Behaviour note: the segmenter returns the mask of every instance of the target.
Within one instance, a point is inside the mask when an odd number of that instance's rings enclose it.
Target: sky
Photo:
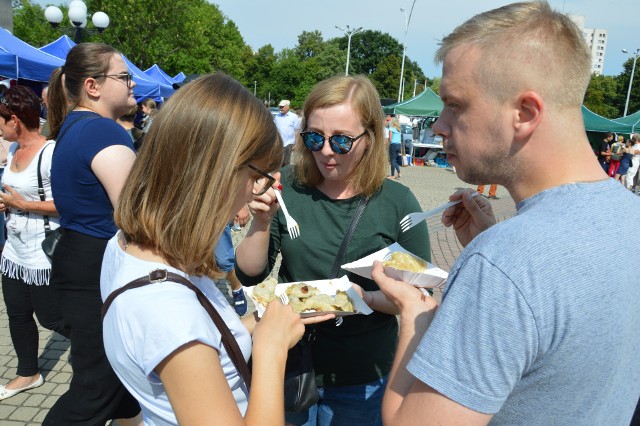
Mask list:
[[[297,37],[303,31],[320,30],[325,40],[344,35],[335,26],[377,30],[388,33],[402,43],[405,31],[405,14],[399,10],[402,6],[409,13],[413,0],[328,0],[314,1],[306,0],[277,2],[261,0],[213,0],[227,17],[235,22],[246,42],[255,50],[269,42],[278,51],[284,48],[293,48],[297,43]],[[406,37],[407,55],[419,64],[427,77],[441,76],[441,67],[434,65],[433,59],[438,41],[467,19],[478,13],[508,4],[513,1],[487,0],[446,0],[442,1],[416,0]],[[608,31],[608,41],[603,70],[604,75],[618,75],[623,71],[622,64],[629,57],[620,51],[625,48],[630,52],[640,47],[640,2],[636,0],[548,0],[553,8],[567,13],[585,16],[585,28],[602,28]]]
[[[405,15],[399,8],[404,8],[408,16],[413,0],[308,0],[286,1],[244,0],[212,0],[227,17],[235,22],[246,42],[255,50],[269,43],[278,51],[296,46],[299,35],[304,31],[320,30],[325,40],[344,35],[336,26],[377,30],[388,33],[402,43],[406,27]],[[467,19],[478,13],[508,4],[513,1],[489,0],[446,0],[442,1],[416,0],[406,36],[406,52],[411,59],[417,62],[428,77],[441,76],[441,68],[432,62],[438,41]],[[622,64],[630,57],[620,51],[624,48],[631,52],[640,47],[640,13],[640,2],[636,0],[549,0],[552,7],[566,13],[585,16],[585,28],[600,28],[608,30],[608,41],[603,70],[604,75],[619,75],[623,69]],[[37,3],[45,5],[52,0],[44,0]]]

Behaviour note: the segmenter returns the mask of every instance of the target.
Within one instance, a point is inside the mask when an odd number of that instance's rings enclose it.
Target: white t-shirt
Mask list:
[[[242,415],[247,411],[248,390],[221,343],[221,335],[209,316],[199,303],[194,292],[181,284],[162,282],[124,292],[115,299],[103,321],[104,343],[107,356],[114,370],[124,385],[140,404],[145,425],[176,425],[177,421],[160,378],[154,371],[158,364],[177,349],[189,342],[197,341],[213,347],[219,354],[223,370]],[[183,272],[163,264],[141,260],[124,252],[117,244],[117,234],[108,243],[103,260],[101,275],[101,294],[103,301],[115,290],[156,269],[164,269],[185,276]],[[197,277],[188,277],[209,299],[231,330],[246,359],[251,355],[251,337],[228,302],[209,278]]]
[[[27,284],[48,285],[51,266],[50,262],[42,250],[41,245],[42,241],[45,237],[45,232],[43,215],[34,212],[24,211],[12,207],[7,209],[6,216],[7,242],[2,253],[1,271],[11,277],[23,279]],[[55,141],[48,141],[33,158],[26,168],[19,172],[12,171],[10,167],[6,166],[0,185],[8,185],[20,194],[26,201],[40,201],[38,190],[37,165],[42,152],[42,158],[40,169],[46,200],[52,200],[50,173],[52,157]],[[15,142],[10,148],[7,157],[9,166],[19,146]],[[59,225],[57,216],[49,216],[49,225],[51,229],[56,229]]]

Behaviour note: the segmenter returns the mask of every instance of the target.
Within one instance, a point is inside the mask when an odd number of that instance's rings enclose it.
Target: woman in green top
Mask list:
[[[237,275],[245,285],[254,285],[265,279],[274,266],[278,253],[283,254],[278,276],[279,282],[327,279],[356,209],[362,197],[370,197],[341,264],[356,260],[396,242],[423,259],[430,259],[430,248],[426,222],[403,234],[398,223],[406,214],[422,210],[414,196],[404,185],[386,179],[387,151],[383,134],[383,115],[377,91],[365,77],[336,77],[319,83],[305,101],[301,135],[296,141],[297,160],[292,168],[283,170],[282,195],[290,213],[300,225],[300,237],[293,239],[289,236],[284,217],[278,209],[273,190],[253,199],[249,206],[255,216],[246,238],[239,245],[236,253]],[[388,373],[392,364],[398,330],[395,311],[373,281],[348,273],[350,280],[375,312],[370,315],[347,316],[339,327],[333,320],[316,326],[316,339],[313,345],[313,357],[320,397],[319,403],[302,413],[286,413],[287,422],[298,425],[381,425],[380,407]],[[338,276],[346,274],[342,269]]]

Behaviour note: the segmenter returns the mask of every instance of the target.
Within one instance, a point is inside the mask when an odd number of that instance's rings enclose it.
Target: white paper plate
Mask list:
[[[390,267],[384,267],[385,274],[392,278],[409,283],[417,287],[428,288],[439,288],[445,286],[449,273],[427,262],[427,268],[421,273],[400,270]],[[374,261],[382,261],[387,259],[395,252],[402,252],[411,254],[416,257],[418,257],[406,250],[399,243],[395,243],[389,246],[356,261],[342,265],[342,269],[352,272],[363,277],[371,279],[371,275]]]

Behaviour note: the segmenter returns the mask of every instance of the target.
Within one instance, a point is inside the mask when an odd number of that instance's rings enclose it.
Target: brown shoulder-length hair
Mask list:
[[[283,158],[283,146],[270,113],[248,90],[229,76],[219,73],[201,77],[186,85],[173,95],[155,117],[140,153],[128,177],[115,210],[115,222],[127,240],[153,251],[164,258],[169,264],[189,274],[218,276],[219,271],[215,263],[213,250],[226,225],[234,213],[233,208],[235,197],[244,184],[242,170],[252,161],[268,159],[269,170],[278,170]]]
[[[381,188],[387,173],[387,149],[384,142],[383,125],[384,117],[378,93],[372,83],[365,76],[340,76],[325,80],[317,84],[307,98],[303,107],[302,130],[305,130],[310,114],[315,110],[349,102],[359,115],[360,121],[368,135],[368,146],[354,172],[348,178],[350,185],[356,193],[371,196]],[[323,178],[311,152],[305,146],[300,136],[296,136],[296,151],[300,154],[299,159],[294,168],[294,175],[297,181],[306,186],[313,187],[321,183]]]
[[[47,118],[50,126],[50,138],[55,139],[68,112],[80,104],[85,97],[84,82],[88,77],[93,77],[98,81],[103,81],[109,69],[112,58],[120,52],[108,45],[99,43],[80,43],[72,48],[68,54],[64,66],[55,70],[52,74],[49,81]]]
[[[19,119],[28,130],[37,130],[39,126],[39,118],[41,111],[41,104],[39,99],[34,92],[30,88],[23,86],[15,86],[6,90],[0,106],[0,116],[7,122],[13,114]]]

